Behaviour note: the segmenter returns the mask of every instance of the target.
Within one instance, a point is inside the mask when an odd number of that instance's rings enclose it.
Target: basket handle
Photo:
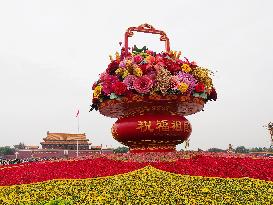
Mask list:
[[[156,30],[153,26],[146,23],[141,25],[137,27],[129,27],[125,33],[125,55],[129,54],[128,53],[128,38],[133,36],[134,35],[133,31],[140,32],[156,34],[160,34],[160,41],[165,41],[165,48],[168,53],[170,50],[170,44],[169,39],[164,31],[158,30]]]

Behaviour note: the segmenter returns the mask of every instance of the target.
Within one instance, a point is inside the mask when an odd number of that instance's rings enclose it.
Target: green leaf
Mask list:
[[[207,94],[204,92],[200,94],[200,97],[206,99],[207,99]]]
[[[119,98],[115,93],[111,93],[110,95],[110,99],[118,99]]]
[[[200,97],[200,94],[198,93],[193,93],[193,96],[196,97]]]

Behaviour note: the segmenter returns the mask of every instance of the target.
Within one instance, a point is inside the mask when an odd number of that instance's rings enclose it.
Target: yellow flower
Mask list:
[[[128,70],[124,70],[123,75],[122,73],[122,77],[123,79],[129,75],[129,71]]]
[[[96,98],[97,98],[101,95],[102,87],[103,86],[100,85],[96,86],[96,87],[94,91],[94,95],[93,93],[95,99]]]
[[[120,54],[117,52],[115,53],[116,59],[117,60],[119,61],[120,59]]]
[[[136,66],[134,66],[133,74],[139,77],[143,75],[143,73],[140,67]]]
[[[186,92],[189,86],[188,84],[182,82],[182,83],[179,84],[178,89],[179,90],[183,93]]]
[[[118,68],[115,72],[115,74],[122,76],[124,71],[123,70],[122,68]]]
[[[208,89],[213,87],[212,79],[211,79],[210,75],[213,74],[211,71],[205,68],[200,67],[196,67],[193,71],[192,73],[193,75],[196,79],[204,84],[207,89],[208,87]]]
[[[206,187],[205,187],[201,189],[201,192],[206,193],[210,192],[210,189]]]
[[[184,64],[181,66],[182,70],[183,71],[186,73],[189,73],[191,71],[191,67],[187,64]]]
[[[116,74],[122,77],[123,79],[129,75],[129,71],[127,69],[119,68],[115,71],[115,75]]]
[[[147,59],[145,59],[147,63],[151,64],[155,62],[155,57],[150,55],[145,58]]]
[[[181,51],[179,51],[176,57],[178,59],[179,59],[181,55]]]
[[[126,63],[126,67],[128,67],[132,66],[132,61],[131,60],[127,60]]]

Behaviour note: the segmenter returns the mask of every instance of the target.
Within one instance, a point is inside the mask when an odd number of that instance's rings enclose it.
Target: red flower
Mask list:
[[[205,88],[204,84],[202,83],[198,83],[195,87],[195,91],[199,93],[200,93],[204,92]]]
[[[146,53],[150,55],[154,55],[154,52],[150,50],[146,50]]]
[[[113,84],[112,87],[115,94],[119,95],[123,95],[127,90],[127,86],[122,82],[117,82]]]
[[[93,104],[99,104],[99,99],[97,98],[93,98],[92,101]]]
[[[98,154],[89,155],[89,159],[77,159],[66,161],[50,161],[25,163],[18,165],[10,165],[0,166],[0,186],[6,186],[20,184],[25,184],[45,181],[55,179],[70,179],[91,178],[115,175],[129,172],[150,165],[162,170],[178,174],[187,175],[230,178],[246,177],[260,179],[269,181],[273,181],[273,160],[268,157],[260,157],[253,159],[253,155],[248,155],[221,153],[217,153],[190,154],[190,158],[184,158],[189,155],[182,152],[174,152],[170,153],[152,153],[130,154]],[[173,162],[165,162],[157,159],[168,159]]]
[[[210,91],[209,95],[208,96],[208,100],[212,100],[216,101],[217,99],[217,93],[215,89],[213,87]]]
[[[180,65],[178,65],[180,64],[173,61],[173,60],[168,58],[164,58],[163,63],[164,61],[164,64],[168,71],[169,70],[172,74],[175,73],[176,71],[180,71],[181,69]]]
[[[105,71],[110,74],[114,74],[115,71],[117,71],[115,70],[119,68],[119,62],[117,60],[113,60],[108,66],[107,70]]]
[[[144,74],[145,72],[146,74],[147,70],[148,64],[144,63],[146,64],[140,64],[139,66]]]
[[[152,72],[154,69],[153,65],[149,64],[145,63],[147,64],[140,64],[139,66],[141,69],[144,75],[145,74]]]
[[[155,57],[156,59],[156,63],[159,63],[163,61],[163,57],[159,54],[158,53]]]

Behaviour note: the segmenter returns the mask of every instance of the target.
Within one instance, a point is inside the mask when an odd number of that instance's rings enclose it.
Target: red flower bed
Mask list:
[[[159,169],[179,174],[187,175],[202,176],[215,177],[232,178],[247,177],[266,180],[273,181],[273,159],[267,158],[263,158],[255,159],[247,157],[224,157],[202,156],[197,156],[190,159],[180,159],[175,162],[171,163],[156,163],[152,165]]]
[[[130,163],[118,161],[113,161],[108,159],[102,158],[96,158],[98,159],[75,160],[71,161],[37,162],[22,164],[22,166],[13,166],[10,168],[5,168],[5,165],[0,171],[0,185],[27,184],[27,183],[40,182],[53,179],[70,179],[87,178],[91,178],[121,174],[129,172],[143,167],[147,165],[147,163],[142,163],[134,162]]]
[[[118,160],[114,160],[115,157],[111,156],[112,159],[103,158],[87,159],[81,160],[45,162],[38,162],[23,164],[15,166],[6,166],[0,167],[0,185],[24,184],[44,181],[52,179],[65,179],[90,178],[115,175],[132,171],[146,166],[150,164],[156,168],[170,172],[186,175],[203,176],[215,177],[232,178],[247,177],[266,180],[273,181],[273,158],[264,158],[254,159],[249,157],[211,156],[200,155],[194,156],[188,159],[184,159],[177,153],[166,155],[173,161],[165,162],[159,162],[153,159],[153,155],[142,154],[134,155],[117,155]],[[133,157],[139,161],[128,161]],[[172,160],[176,157],[176,161]],[[143,162],[139,162],[140,159]]]

